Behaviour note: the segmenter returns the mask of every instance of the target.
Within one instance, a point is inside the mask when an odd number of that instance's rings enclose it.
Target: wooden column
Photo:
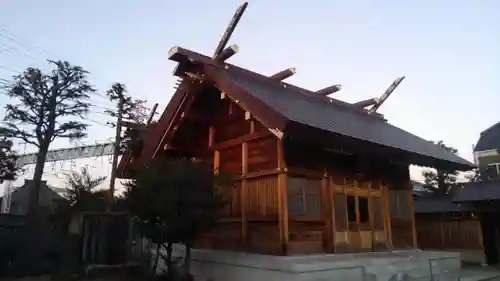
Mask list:
[[[439,221],[440,227],[440,239],[441,237],[440,244],[440,248],[443,249],[445,248],[445,240],[444,223],[445,223],[444,216],[441,215],[438,221]]]
[[[408,197],[407,195],[408,200],[410,215],[412,232],[412,236],[413,240],[412,239],[413,245],[413,247],[416,248],[418,247],[417,237],[416,230],[415,218],[414,205],[414,201],[412,195],[412,189],[411,182],[409,182],[408,185]]]
[[[216,175],[217,174],[219,173],[220,161],[220,154],[218,150],[214,150],[213,153],[213,171]],[[210,150],[212,150],[214,146],[214,136],[215,132],[213,127],[211,125],[209,128],[208,142],[208,146]],[[210,233],[210,248],[213,248],[216,240],[215,239],[216,228],[213,228],[211,232]]]
[[[323,205],[322,206],[323,217],[325,229],[325,239],[324,244],[325,248],[325,252],[330,253],[334,253],[334,231],[333,205],[332,203],[333,195],[330,187],[331,187],[328,173],[325,169],[322,181],[322,193],[321,193]]]
[[[393,245],[392,240],[391,218],[389,202],[389,191],[387,185],[381,185],[382,193],[382,199],[384,211],[384,224],[386,236],[386,244],[387,248],[392,248]]]
[[[331,205],[331,209],[330,209],[332,220],[331,227],[332,237],[331,235],[332,241],[332,251],[335,252],[336,250],[336,237],[337,233],[336,226],[336,217],[335,210],[336,206],[335,199],[336,189],[334,184],[333,177],[332,175],[329,175],[328,180],[328,195],[332,198],[330,199]]]
[[[248,205],[248,187],[246,178],[248,174],[248,142],[244,141],[242,144],[242,177],[240,189],[240,196],[241,218],[241,233],[242,245],[245,250],[248,246],[248,219],[247,215]],[[255,120],[249,117],[250,123],[250,131],[249,129],[250,134],[255,132]],[[247,119],[246,114],[245,115],[245,119]]]
[[[248,206],[247,197],[247,182],[246,177],[248,173],[248,143],[244,142],[242,145],[242,177],[240,190],[241,222],[241,234],[242,244],[243,248],[247,249],[247,240],[248,242],[247,235],[248,231],[247,210],[247,204]]]
[[[278,168],[279,172],[278,177],[278,193],[279,225],[279,233],[281,249],[281,253],[284,255],[288,255],[288,241],[289,235],[288,222],[288,201],[287,203],[288,195],[287,179],[286,170],[287,172],[286,165],[284,159],[284,149],[283,140],[277,138]]]

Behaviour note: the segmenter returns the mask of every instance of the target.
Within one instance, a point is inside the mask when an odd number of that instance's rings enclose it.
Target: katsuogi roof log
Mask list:
[[[296,73],[296,68],[289,68],[269,76],[269,78],[274,80],[281,81],[286,79],[292,76]]]
[[[216,58],[216,60],[223,61],[225,61],[231,57],[239,51],[239,49],[238,45],[232,45],[222,51]]]
[[[353,107],[354,106],[362,108],[374,105],[378,103],[379,99],[377,98],[372,98],[368,99],[353,103]]]
[[[339,84],[336,84],[322,89],[321,90],[317,90],[315,93],[322,96],[326,96],[337,92],[341,90],[342,88],[343,87]]]

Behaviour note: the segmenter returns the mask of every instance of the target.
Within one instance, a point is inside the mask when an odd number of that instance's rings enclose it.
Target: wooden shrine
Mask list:
[[[340,84],[313,91],[298,87],[282,81],[295,73],[295,69],[287,69],[272,75],[263,75],[225,62],[239,50],[236,46],[225,47],[234,28],[245,8],[245,3],[238,10],[214,55],[209,57],[180,47],[171,48],[168,58],[178,63],[173,74],[180,78],[175,92],[159,120],[149,126],[141,144],[129,149],[122,158],[118,168],[118,177],[132,178],[134,170],[156,157],[167,155],[179,155],[195,157],[213,165],[214,170],[227,172],[236,176],[237,182],[227,195],[232,201],[221,214],[216,230],[201,237],[197,247],[279,255],[289,255],[305,253],[335,253],[379,251],[416,247],[416,233],[408,167],[412,164],[467,171],[474,165],[427,141],[389,124],[377,110],[404,77],[397,79],[380,99],[371,99],[352,104],[328,97],[341,89]]]

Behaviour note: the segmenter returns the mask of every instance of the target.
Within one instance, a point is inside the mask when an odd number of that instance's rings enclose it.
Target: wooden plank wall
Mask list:
[[[412,248],[417,248],[416,231],[413,207],[413,199],[411,195],[411,190],[405,189],[399,189],[394,187],[388,189],[388,208],[390,220],[390,227],[392,235],[391,239],[392,243],[389,247],[399,249]]]
[[[284,237],[280,233],[280,226],[279,222],[281,203],[279,199],[279,179],[280,167],[278,152],[279,141],[264,127],[245,112],[236,104],[225,99],[223,109],[218,114],[209,128],[208,147],[214,157],[207,157],[213,161],[214,170],[236,175],[236,183],[232,189],[225,191],[230,203],[222,211],[220,220],[215,230],[211,233],[204,235],[197,244],[197,248],[209,248],[250,251],[260,253],[276,254],[281,253],[280,241]]]
[[[478,250],[483,249],[482,236],[480,222],[477,218],[470,217],[466,218],[446,216],[448,215],[433,214],[432,216],[419,215],[416,219],[418,246],[423,249],[471,249]]]

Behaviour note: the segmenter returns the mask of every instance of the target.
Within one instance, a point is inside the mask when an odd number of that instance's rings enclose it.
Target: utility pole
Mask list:
[[[122,125],[123,111],[124,99],[123,92],[118,93],[117,117],[115,137],[114,143],[114,147],[112,163],[109,192],[108,197],[107,211],[110,212],[111,210],[114,199],[115,184],[116,176],[116,172],[120,148],[121,138],[121,129]]]

